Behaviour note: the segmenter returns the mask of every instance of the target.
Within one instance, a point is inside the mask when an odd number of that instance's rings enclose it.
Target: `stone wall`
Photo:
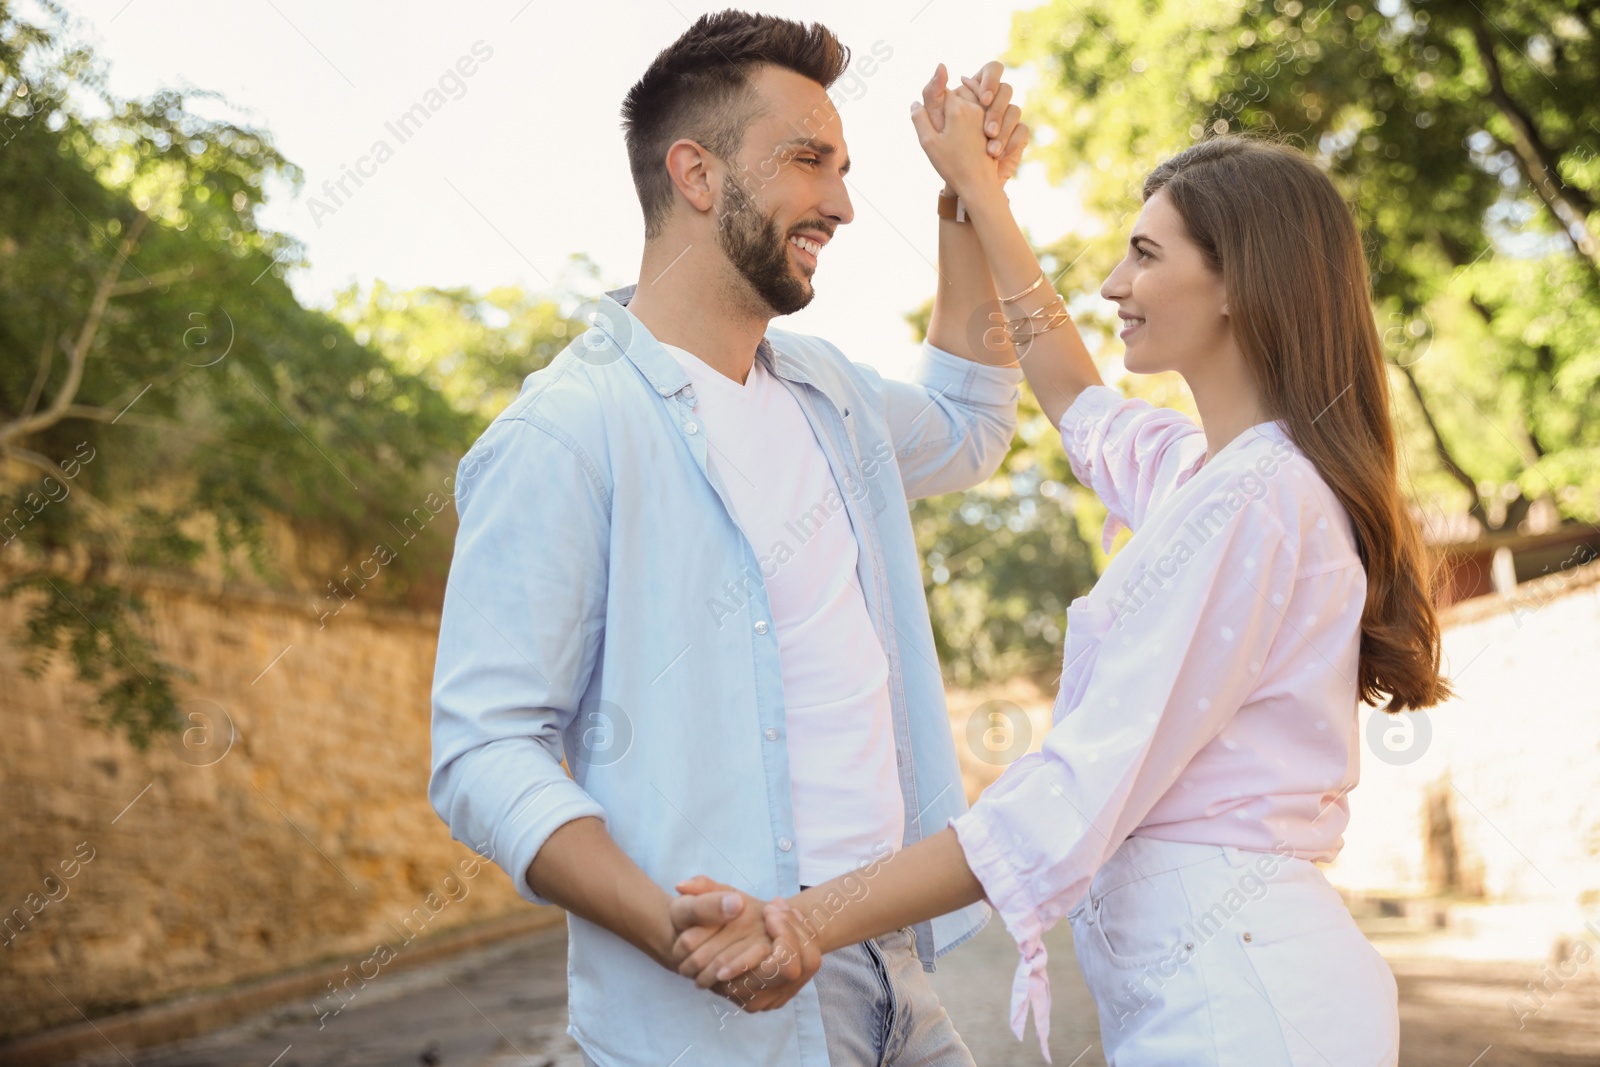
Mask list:
[[[4,962],[0,967],[0,1038],[110,1012],[318,962],[348,962],[363,978],[380,982],[387,963],[442,931],[527,909],[503,873],[451,838],[428,803],[430,691],[438,617],[369,608],[357,600],[319,629],[317,606],[309,598],[222,589],[165,578],[142,587],[161,654],[193,671],[196,681],[182,687],[188,730],[140,752],[120,736],[84,723],[94,695],[63,661],[38,680],[26,677],[13,638],[27,609],[23,600],[0,604],[0,794],[6,821],[0,875]]]

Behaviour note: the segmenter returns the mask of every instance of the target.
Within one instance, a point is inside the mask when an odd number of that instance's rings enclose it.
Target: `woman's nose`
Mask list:
[[[1103,299],[1115,301],[1128,295],[1128,287],[1124,278],[1123,262],[1117,266],[1107,277],[1100,288],[1100,294]]]

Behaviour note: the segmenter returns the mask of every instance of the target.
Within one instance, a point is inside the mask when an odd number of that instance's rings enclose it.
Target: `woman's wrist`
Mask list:
[[[824,902],[827,894],[825,885],[814,886],[788,898],[787,903],[799,916],[804,930],[824,955],[842,946],[834,943],[835,924],[827,921],[817,926],[813,917],[819,912],[828,913]]]

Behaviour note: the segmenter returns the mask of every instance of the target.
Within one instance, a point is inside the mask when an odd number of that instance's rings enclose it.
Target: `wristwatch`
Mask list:
[[[959,222],[966,222],[967,218],[963,203],[958,195],[948,194],[942,191],[939,193],[938,210],[939,217]]]

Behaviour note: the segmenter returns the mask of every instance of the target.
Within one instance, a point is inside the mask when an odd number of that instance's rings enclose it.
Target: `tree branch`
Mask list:
[[[116,526],[114,513],[108,507],[86,491],[74,484],[75,480],[47,456],[12,445],[0,446],[0,452],[35,467],[56,478],[64,485],[71,485],[69,492],[75,491],[81,494],[90,511],[107,526],[108,530],[121,541]]]
[[[170,420],[116,412],[109,408],[95,406],[74,404],[68,406],[62,413],[63,420],[75,418],[108,423],[123,421],[135,425],[158,429],[171,429],[173,424]]]
[[[32,415],[41,396],[43,388],[47,381],[49,369],[52,362],[54,347],[52,341],[55,331],[53,315],[47,321],[40,358],[40,364],[26,401],[20,413],[20,417],[25,418]]]
[[[128,258],[136,246],[138,238],[149,221],[149,217],[140,211],[128,228],[113,260],[98,285],[82,327],[71,351],[67,377],[49,409],[41,413],[24,416],[0,426],[0,445],[53,425],[60,420],[65,409],[72,404],[83,377],[84,365],[113,290]]]
[[[1520,162],[1523,173],[1596,278],[1600,282],[1600,248],[1587,228],[1587,216],[1595,207],[1585,192],[1558,182],[1559,158],[1543,141],[1532,119],[1510,95],[1506,88],[1488,25],[1480,14],[1473,22],[1474,39],[1487,76],[1489,97],[1511,128],[1513,135],[1513,152]]]
[[[181,267],[161,272],[138,279],[119,282],[112,287],[111,297],[135,294],[175,281],[194,280],[204,275],[195,273],[189,267]]]
[[[1424,420],[1433,439],[1435,452],[1446,471],[1467,489],[1471,503],[1469,514],[1479,522],[1485,531],[1491,528],[1476,482],[1455,460],[1446,445],[1417,380],[1410,367],[1396,364],[1396,368],[1403,375],[1421,411]]]

